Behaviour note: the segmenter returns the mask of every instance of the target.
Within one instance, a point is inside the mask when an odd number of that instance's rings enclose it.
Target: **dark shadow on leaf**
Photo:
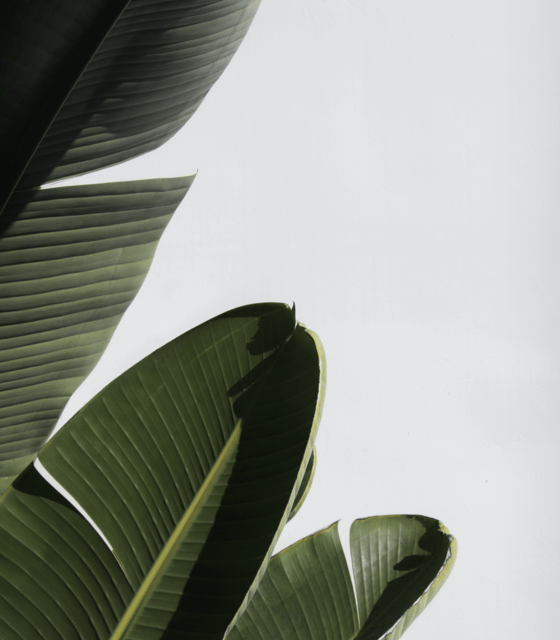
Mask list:
[[[425,527],[425,532],[419,540],[419,547],[430,554],[426,555],[408,555],[392,567],[398,571],[408,571],[408,573],[389,582],[381,596],[375,604],[362,630],[356,639],[376,640],[388,631],[400,618],[422,595],[436,577],[445,561],[450,546],[449,537],[439,530],[439,525],[437,521],[421,516],[407,516],[420,522]]]
[[[306,340],[313,340],[302,330],[296,330],[291,339],[282,347],[282,365],[267,372],[267,384],[259,385],[258,403],[253,404],[242,429],[239,447],[234,469],[208,537],[184,587],[178,606],[161,638],[167,640],[187,637],[191,640],[220,640],[226,628],[234,616],[263,561],[285,510],[299,470],[307,444],[315,410],[319,373],[317,368],[316,379],[302,388],[300,377],[286,374],[286,368],[300,372],[299,351]],[[252,392],[252,387],[243,394]]]
[[[74,512],[82,517],[72,504],[65,499],[59,492],[50,485],[36,469],[32,462],[27,467],[14,481],[11,488],[21,494],[36,498],[44,499],[57,504],[65,508]]]
[[[228,390],[228,397],[233,398],[238,395],[232,406],[237,417],[242,418],[251,410],[268,375],[274,366],[280,354],[282,348],[291,335],[295,326],[295,305],[291,310],[287,307],[280,314],[277,303],[265,303],[238,308],[223,314],[219,318],[250,317],[258,317],[258,325],[255,333],[246,345],[247,351],[254,356],[263,355],[269,353],[265,358]]]

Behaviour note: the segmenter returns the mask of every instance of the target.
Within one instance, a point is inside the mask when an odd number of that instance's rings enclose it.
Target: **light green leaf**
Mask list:
[[[354,592],[336,524],[300,541],[273,557],[252,600],[227,637],[231,640],[254,640],[265,638],[272,640],[397,640],[435,595],[449,574],[456,558],[457,544],[443,525],[436,520],[421,516],[382,516],[354,521],[350,534],[351,550],[357,596]]]
[[[71,637],[130,638],[221,638],[260,576],[293,506],[310,457],[322,407],[325,380],[323,354],[318,338],[295,322],[294,312],[280,303],[248,306],[223,314],[172,341],[112,382],[47,443],[38,456],[42,466],[78,503],[100,528],[117,558],[100,554],[88,541],[87,527],[61,497],[56,504],[73,526],[68,536],[58,514],[55,522],[48,521],[46,538],[20,524],[32,506],[29,496],[49,502],[48,489],[35,487],[39,482],[33,469],[28,469],[4,495],[0,508],[0,576],[0,597],[16,610],[8,623],[26,640],[24,623],[30,595],[51,591],[37,600],[40,611],[34,618],[38,636],[54,640]],[[109,635],[87,635],[88,602],[97,600],[96,589],[115,589],[112,574],[121,565],[131,589],[122,596],[127,609],[116,603],[97,625],[109,629]],[[75,575],[67,587],[87,604],[72,606],[47,585],[67,580],[59,559],[79,554],[96,572],[96,579]],[[16,566],[4,573],[1,566],[10,564],[5,536],[25,544]],[[71,615],[75,636],[65,635]],[[35,556],[45,559],[31,571]],[[58,526],[59,537],[48,532]]]
[[[161,234],[193,181],[191,177],[51,189],[16,195],[15,206],[19,206],[19,197],[25,204],[19,218],[0,241],[0,474],[5,479],[3,488],[21,471],[50,435],[67,400],[92,369],[102,354],[123,314],[135,296],[145,277]]]

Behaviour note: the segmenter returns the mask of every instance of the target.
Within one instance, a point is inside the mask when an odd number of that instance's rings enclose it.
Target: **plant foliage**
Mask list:
[[[237,49],[254,16],[260,0],[31,0],[0,7],[0,75],[3,85],[0,113],[0,158],[6,168],[0,180],[0,634],[6,640],[219,640],[283,639],[396,640],[435,595],[455,562],[456,542],[440,522],[421,516],[384,516],[355,521],[350,531],[355,592],[335,525],[306,538],[269,560],[284,524],[298,513],[310,489],[318,459],[314,447],[325,391],[325,357],[318,337],[296,321],[295,309],[279,303],[250,305],[222,314],[171,341],[111,382],[44,445],[70,395],[93,368],[145,277],[161,233],[191,185],[194,177],[40,189],[43,184],[110,166],[161,146],[190,118]]]
[[[48,438],[69,397],[98,361],[119,321],[144,280],[160,235],[192,182],[192,178],[131,182],[102,186],[63,187],[37,192],[45,182],[71,177],[119,163],[156,148],[173,136],[194,112],[240,45],[258,6],[258,0],[92,0],[85,3],[74,0],[32,1],[19,3],[7,2],[0,9],[0,76],[3,87],[0,114],[0,160],[4,169],[0,184],[0,348],[0,492],[8,485]]]
[[[30,465],[4,495],[0,504],[0,588],[2,637],[49,638],[134,638],[187,637],[221,638],[269,556],[305,479],[322,408],[325,380],[324,357],[317,336],[295,323],[294,311],[279,303],[240,308],[219,316],[175,339],[120,376],[93,399],[47,443],[38,456],[39,465],[80,505],[99,528],[114,554],[109,553],[87,520]],[[79,557],[79,571],[73,568]]]

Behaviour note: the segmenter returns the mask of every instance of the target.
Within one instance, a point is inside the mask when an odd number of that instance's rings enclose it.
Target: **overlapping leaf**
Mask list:
[[[307,465],[303,479],[299,490],[289,519],[291,520],[298,513],[306,499],[311,488],[316,469],[317,461],[317,453],[315,448],[314,448],[310,459]]]
[[[20,216],[0,241],[0,474],[6,486],[26,465],[50,434],[69,397],[92,369],[104,350],[120,319],[140,287],[149,268],[156,245],[170,218],[191,184],[192,178],[173,179],[51,189],[15,195],[25,203]]]
[[[54,0],[5,3],[0,9],[0,154],[4,170],[0,185],[0,296],[0,351],[4,357],[0,377],[0,458],[0,493],[28,462],[48,436],[68,398],[98,360],[118,322],[141,283],[157,241],[173,209],[178,205],[191,179],[129,183],[121,188],[94,186],[39,192],[35,189],[47,181],[73,176],[118,163],[160,146],[188,120],[230,60],[245,35],[260,0]]]
[[[355,595],[336,524],[296,543],[272,558],[264,577],[248,607],[227,636],[229,640],[259,640],[263,638],[282,640],[397,640],[435,595],[447,577],[455,561],[457,544],[444,526],[436,520],[420,516],[382,516],[355,521],[351,527],[350,542],[356,590]]]
[[[92,542],[90,526],[63,498],[54,495],[30,467],[4,495],[0,507],[0,599],[10,606],[10,615],[1,619],[2,638],[145,638],[221,638],[252,587],[293,507],[309,461],[321,410],[324,385],[323,353],[316,336],[295,323],[294,312],[284,305],[269,304],[246,307],[224,314],[187,333],[157,351],[111,383],[46,444],[39,456],[40,463],[77,501],[102,530],[116,556],[100,552],[99,544]],[[89,613],[102,590],[104,594],[95,615]],[[59,596],[52,585],[66,583]],[[36,634],[26,635],[32,618]],[[73,558],[83,559],[72,574]],[[128,585],[118,577],[122,566]],[[18,550],[18,562],[13,561],[14,548]],[[67,590],[76,596],[66,601]]]
[[[113,554],[86,519],[30,466],[12,485],[0,500],[0,636],[5,640],[57,640],[75,638],[82,640],[97,640],[109,637],[133,595],[132,589]]]
[[[158,147],[180,129],[196,109],[229,62],[244,36],[258,7],[259,0],[97,0],[86,3],[64,0],[46,3],[36,0],[29,3],[9,3],[0,10],[5,30],[0,60],[4,81],[16,86],[3,87],[8,95],[0,117],[0,140],[8,144],[4,151],[10,177],[3,190],[6,198],[19,180],[19,189],[113,165]]]

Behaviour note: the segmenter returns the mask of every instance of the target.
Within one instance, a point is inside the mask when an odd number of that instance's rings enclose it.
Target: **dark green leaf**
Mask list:
[[[303,479],[303,480],[295,500],[293,509],[290,515],[289,521],[296,515],[302,506],[306,499],[311,487],[315,473],[317,462],[317,454],[315,446],[311,457],[307,465]]]
[[[6,80],[19,88],[8,101],[0,128],[18,162],[8,155],[5,166],[15,167],[10,182],[4,190],[7,197],[24,168],[18,188],[36,186],[48,181],[81,174],[118,163],[156,148],[176,133],[191,116],[227,65],[241,42],[258,7],[259,0],[118,0],[111,2],[100,0],[83,4],[58,0],[54,5],[37,0],[33,2],[11,3],[3,10],[9,30],[17,26],[17,37],[5,37],[1,57]]]
[[[228,636],[228,640],[255,640],[263,638],[283,640],[364,640],[397,639],[431,600],[444,582],[455,561],[457,544],[444,526],[436,520],[420,516],[384,516],[355,521],[351,529],[350,539],[357,598],[354,594],[346,561],[339,538],[336,524],[302,540],[273,557],[253,599]]]
[[[22,0],[0,3],[0,164],[2,171],[0,178],[0,209],[1,211],[47,129],[101,41],[119,15],[128,0],[90,0],[83,2],[76,0]]]
[[[56,491],[30,466],[13,484],[0,500],[0,637],[4,640],[67,640],[74,637],[83,640],[97,640],[110,637],[110,633],[124,612],[133,592],[116,559],[99,535],[76,509]]]

